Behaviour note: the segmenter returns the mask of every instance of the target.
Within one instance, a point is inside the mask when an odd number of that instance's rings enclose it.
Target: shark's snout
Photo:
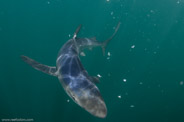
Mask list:
[[[100,118],[105,118],[107,114],[107,110],[106,105],[104,101],[104,100],[99,97],[94,97],[90,98],[85,98],[79,99],[79,103],[77,103],[87,111],[93,115]]]
[[[94,111],[91,111],[91,115],[92,114],[97,117],[104,118],[105,118],[107,114],[107,110],[106,106],[104,102],[101,103],[97,105],[96,106],[94,109]],[[90,111],[89,110],[89,112],[90,112]]]

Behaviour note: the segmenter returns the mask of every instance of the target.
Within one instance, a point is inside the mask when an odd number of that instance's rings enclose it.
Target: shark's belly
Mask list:
[[[71,55],[64,55],[58,60],[57,61],[57,65],[59,72],[59,79],[63,87],[67,94],[71,97],[73,101],[86,110],[92,114],[96,116],[100,116],[102,117],[106,116],[107,111],[106,106],[98,88],[96,86],[91,80],[90,82],[90,76],[88,76],[88,74],[84,69],[77,55],[69,56]]]
[[[79,101],[84,98],[88,98],[96,96],[99,97],[101,96],[98,89],[95,85],[96,84],[94,84],[86,78],[84,77],[78,77],[66,76],[61,78],[63,79],[59,81],[63,82],[62,83],[63,87],[69,96],[75,101]]]
[[[80,74],[85,75],[83,74],[84,70],[84,69],[77,54],[73,53],[67,53],[65,54],[60,54],[62,55],[58,56],[57,63],[57,67],[59,71],[59,74],[64,78],[66,79],[63,79],[63,82],[67,85],[72,81],[68,79],[76,79],[82,75]]]

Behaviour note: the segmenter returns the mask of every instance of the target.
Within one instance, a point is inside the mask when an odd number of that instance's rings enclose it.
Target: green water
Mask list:
[[[0,122],[4,119],[31,119],[36,122],[133,122],[184,122],[184,31],[184,0],[178,0],[103,0],[9,0],[0,0]],[[115,27],[119,20],[121,22],[121,26],[116,36],[109,44],[106,51],[106,56],[104,57],[100,48],[95,48],[91,51],[85,50],[86,56],[81,58],[82,63],[91,76],[100,74],[102,77],[98,86],[106,103],[108,111],[107,117],[104,119],[97,118],[91,115],[76,104],[67,96],[57,78],[45,74],[35,70],[20,60],[20,55],[24,54],[42,63],[55,66],[57,54],[62,45],[70,38],[78,25],[82,23],[83,27],[78,36],[81,37],[92,37],[96,36],[97,40],[102,41],[108,38],[113,32],[113,27]],[[109,51],[110,56],[107,55]]]

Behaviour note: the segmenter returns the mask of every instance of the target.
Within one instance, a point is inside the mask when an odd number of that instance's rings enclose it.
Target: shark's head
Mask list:
[[[78,59],[72,59],[71,67],[68,67],[72,70],[71,71],[70,75],[63,75],[63,78],[60,74],[59,78],[63,87],[68,95],[73,99],[73,101],[90,113],[96,117],[105,118],[107,114],[107,109],[104,101],[101,95],[99,90],[95,84],[95,83],[97,80],[97,78],[89,76],[88,75],[87,71],[85,72],[86,71],[82,68],[82,65]]]
[[[107,110],[106,105],[97,87],[95,86],[94,88],[90,89],[85,89],[73,92],[70,90],[68,91],[67,89],[67,92],[69,95],[73,100],[75,102],[80,106],[93,115],[100,118],[105,118],[107,114]]]
[[[77,102],[80,106],[93,115],[97,117],[104,118],[105,118],[107,114],[107,110],[106,105],[100,94],[99,90],[97,89],[93,89],[89,91],[89,90],[84,91],[84,94],[81,96],[77,98],[76,99]]]

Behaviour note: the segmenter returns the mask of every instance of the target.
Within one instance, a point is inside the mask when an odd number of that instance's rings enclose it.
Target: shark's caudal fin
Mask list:
[[[26,56],[23,56],[22,54],[21,58],[23,61],[30,65],[37,70],[41,71],[45,73],[53,76],[57,76],[57,71],[56,67],[52,67],[45,65],[41,64],[30,58]]]
[[[110,40],[112,40],[113,36],[114,37],[118,30],[120,26],[121,22],[119,22],[116,27],[114,32],[111,37],[106,40],[103,42],[101,48],[102,46],[103,55],[105,55],[105,49]]]

